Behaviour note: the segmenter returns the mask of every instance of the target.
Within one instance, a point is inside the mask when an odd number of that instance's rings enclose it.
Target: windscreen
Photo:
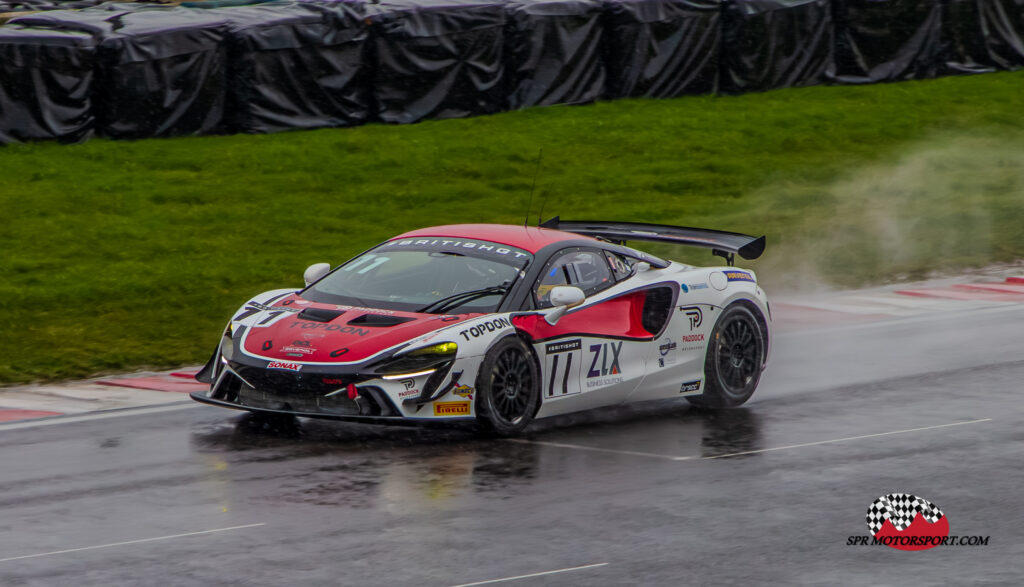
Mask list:
[[[304,291],[301,295],[310,301],[415,312],[454,313],[493,312],[533,256],[518,248],[484,241],[441,237],[424,239],[400,239],[387,242],[349,261]]]

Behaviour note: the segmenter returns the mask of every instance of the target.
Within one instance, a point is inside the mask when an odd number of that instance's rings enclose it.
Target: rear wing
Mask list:
[[[739,254],[743,259],[752,260],[761,256],[765,248],[765,236],[755,237],[738,233],[706,229],[643,223],[596,221],[563,221],[557,216],[542,223],[541,227],[600,238],[621,244],[627,241],[638,241],[661,242],[700,247],[712,249],[712,254],[725,258],[729,265],[734,265],[734,255]]]

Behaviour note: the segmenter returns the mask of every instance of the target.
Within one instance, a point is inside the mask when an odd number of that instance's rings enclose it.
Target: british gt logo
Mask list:
[[[280,362],[275,361],[269,363],[267,367],[269,369],[285,370],[295,372],[297,372],[301,370],[302,365],[296,363]]]

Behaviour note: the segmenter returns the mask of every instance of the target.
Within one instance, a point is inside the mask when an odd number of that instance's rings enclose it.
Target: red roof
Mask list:
[[[513,246],[535,253],[547,245],[569,240],[597,240],[586,236],[550,229],[536,227],[513,225],[485,224],[459,224],[424,228],[408,232],[395,237],[391,240],[406,238],[435,237],[452,237],[481,240]]]

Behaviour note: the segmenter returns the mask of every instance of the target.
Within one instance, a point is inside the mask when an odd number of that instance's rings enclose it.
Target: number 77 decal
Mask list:
[[[580,392],[579,378],[582,345],[580,339],[554,342],[545,345],[546,358],[545,363],[545,396],[550,397],[569,395]]]

